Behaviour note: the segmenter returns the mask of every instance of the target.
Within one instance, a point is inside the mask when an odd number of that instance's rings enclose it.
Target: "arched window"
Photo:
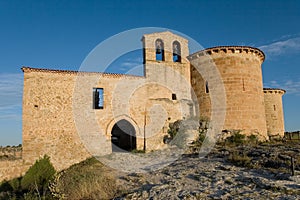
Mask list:
[[[163,61],[165,60],[164,55],[164,44],[162,40],[161,39],[157,39],[155,42],[156,54],[156,60],[159,61]]]
[[[181,62],[181,47],[179,42],[178,41],[174,41],[172,47],[173,45],[173,62]]]

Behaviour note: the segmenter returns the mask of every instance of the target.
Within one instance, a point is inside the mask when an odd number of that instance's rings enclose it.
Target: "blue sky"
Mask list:
[[[22,124],[21,117],[22,95],[22,78],[21,66],[27,66],[45,68],[78,70],[81,64],[90,51],[101,42],[114,35],[126,30],[141,27],[161,27],[178,31],[187,35],[195,40],[205,48],[223,45],[246,45],[260,48],[266,53],[266,59],[263,65],[264,85],[268,87],[277,87],[287,89],[284,99],[286,131],[300,130],[300,107],[300,1],[217,1],[184,0],[180,1],[172,0],[154,0],[148,1],[120,0],[94,1],[90,0],[80,1],[66,1],[62,0],[56,1],[29,1],[25,0],[19,1],[1,0],[0,5],[0,140],[0,145],[15,145],[22,142]],[[120,62],[115,62],[120,66],[114,65],[111,71],[122,72],[130,69],[132,60],[127,56]],[[135,60],[138,64],[141,60]]]

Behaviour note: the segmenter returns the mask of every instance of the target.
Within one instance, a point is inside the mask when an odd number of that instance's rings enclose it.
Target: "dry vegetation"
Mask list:
[[[45,157],[37,161],[28,171],[24,176],[8,181],[2,182],[0,186],[0,199],[22,199],[26,200],[53,199],[112,199],[120,192],[116,186],[116,179],[113,175],[112,171],[104,166],[97,160],[93,158],[88,159],[78,164],[73,165],[69,169],[56,173],[52,165],[49,160],[49,157],[45,156]]]
[[[221,156],[233,164],[237,166],[259,169],[264,168],[275,173],[282,173],[291,174],[291,158],[293,158],[295,172],[300,171],[300,141],[295,141],[277,140],[266,142],[259,142],[254,136],[246,137],[242,136],[238,133],[224,141],[217,144],[214,150],[211,154],[213,156]]]
[[[118,193],[118,189],[116,187],[116,180],[114,176],[112,171],[105,167],[99,161],[94,158],[91,158],[79,164],[74,165],[67,170],[64,171],[57,174],[54,181],[51,184],[50,189],[52,192],[53,196],[57,197],[61,199],[65,198],[68,199],[110,199],[114,197]]]

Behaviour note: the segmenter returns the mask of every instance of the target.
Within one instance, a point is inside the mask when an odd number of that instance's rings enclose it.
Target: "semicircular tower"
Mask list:
[[[282,101],[282,97],[285,93],[286,91],[282,89],[270,88],[264,88],[264,94],[265,108],[267,127],[267,132],[270,138],[275,137],[281,138],[279,137],[284,137],[284,118]]]
[[[226,115],[223,130],[240,130],[244,134],[248,135],[253,134],[258,135],[262,139],[268,139],[264,103],[264,98],[261,66],[265,57],[263,52],[256,48],[241,46],[222,46],[220,47],[215,47],[203,50],[193,54],[188,57],[191,63],[191,83],[198,100],[200,116],[211,117],[211,108],[212,96],[210,95],[211,91],[220,86],[220,80],[218,83],[216,77],[220,76],[225,90],[226,107],[222,108],[226,110]],[[214,98],[223,98],[225,97],[217,94],[212,97]]]

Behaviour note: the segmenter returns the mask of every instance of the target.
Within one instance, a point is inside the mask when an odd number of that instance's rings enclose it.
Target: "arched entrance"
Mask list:
[[[115,152],[124,150],[126,151],[130,151],[134,149],[136,149],[136,133],[135,129],[131,123],[124,119],[123,119],[119,121],[113,126],[111,133],[112,151]]]

